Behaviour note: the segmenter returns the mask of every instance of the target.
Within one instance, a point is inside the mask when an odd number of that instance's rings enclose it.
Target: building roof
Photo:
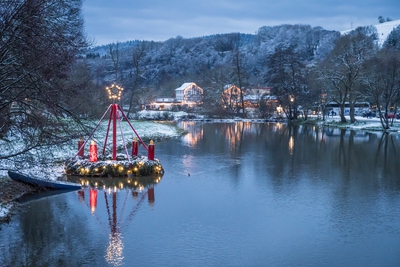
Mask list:
[[[188,87],[192,85],[196,85],[195,86],[197,85],[193,82],[191,82],[187,83],[181,84],[183,85],[178,88],[174,90],[176,91],[182,91]]]

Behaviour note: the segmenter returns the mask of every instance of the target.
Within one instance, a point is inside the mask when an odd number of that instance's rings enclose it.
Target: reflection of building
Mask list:
[[[181,108],[185,108],[189,107],[190,108],[201,105],[204,97],[204,92],[202,88],[197,85],[193,82],[188,83],[184,83],[181,87],[175,89],[175,98],[156,98],[153,103],[152,102],[149,106],[150,109],[169,110],[175,107]]]
[[[200,126],[193,121],[183,121],[185,122],[181,122],[179,126],[188,132],[182,138],[182,139],[184,143],[189,145],[190,146],[195,146],[199,141],[199,140],[203,139],[203,128],[201,124]]]
[[[238,147],[241,143],[244,131],[245,131],[245,123],[243,122],[236,122],[238,123],[228,124],[227,124],[220,128],[222,133],[225,137],[226,141],[228,141],[230,146],[231,150],[233,150]]]

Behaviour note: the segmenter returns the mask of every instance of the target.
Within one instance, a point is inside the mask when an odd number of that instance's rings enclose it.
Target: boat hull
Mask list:
[[[13,180],[27,184],[31,185],[32,186],[56,190],[76,190],[81,189],[81,185],[79,184],[62,182],[60,181],[52,181],[44,180],[28,176],[17,172],[11,171],[9,169],[8,173],[9,177]]]

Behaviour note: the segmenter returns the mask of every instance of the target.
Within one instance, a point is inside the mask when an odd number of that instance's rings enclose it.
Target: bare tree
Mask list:
[[[214,110],[219,113],[231,113],[236,112],[234,105],[230,105],[229,101],[230,95],[227,100],[223,98],[224,88],[229,85],[233,85],[235,83],[236,79],[234,72],[234,68],[229,64],[224,65],[218,65],[213,69],[208,71],[207,78],[204,82],[209,85],[207,87],[203,87],[205,90],[204,106],[207,107],[207,111]],[[240,94],[236,101],[240,101]],[[222,109],[227,104],[227,109]]]
[[[234,37],[233,41],[234,43],[233,48],[234,46],[233,52],[232,50],[234,68],[235,70],[235,75],[237,79],[237,84],[240,90],[240,102],[241,104],[236,106],[237,110],[237,113],[243,112],[241,113],[245,114],[244,96],[243,93],[243,80],[245,76],[245,70],[242,56],[240,51],[241,41],[240,37],[240,33],[237,33]]]
[[[103,114],[107,104],[106,102],[108,98],[103,86],[97,84],[94,80],[94,76],[90,67],[85,60],[80,60],[71,66],[70,75],[63,82],[63,87],[68,88],[69,94],[65,96],[61,100],[64,106],[68,106],[73,113],[80,118],[90,119],[95,117],[97,118]]]
[[[286,48],[278,47],[268,60],[269,64],[268,79],[269,83],[273,88],[283,109],[286,114],[288,119],[297,119],[297,109],[299,104],[304,98],[303,96],[308,93],[308,88],[306,76],[306,68],[304,64],[301,60],[300,55],[294,52],[292,47]]]
[[[114,74],[114,80],[117,84],[119,81],[118,76],[120,61],[120,55],[119,44],[118,42],[115,44],[110,44],[109,47],[109,53],[113,64]],[[114,47],[115,45],[115,49]]]
[[[72,94],[64,82],[70,74],[70,68],[82,48],[87,47],[88,43],[83,33],[83,21],[81,13],[82,2],[78,0],[8,0],[0,2],[0,113],[1,151],[0,160],[14,158],[26,154],[34,149],[62,143],[68,141],[70,137],[72,122],[76,117],[64,100]],[[7,142],[11,136],[20,136],[18,147],[12,142]],[[69,123],[64,120],[66,116],[73,118]]]
[[[242,99],[243,97],[243,91],[242,93],[240,89],[234,85],[227,85],[223,88],[225,89],[222,94],[221,97],[222,105],[229,111],[234,112],[237,108],[238,105],[243,105]]]
[[[371,103],[376,106],[380,119],[383,130],[387,130],[393,122],[393,118],[388,117],[389,112],[396,114],[400,99],[400,52],[392,49],[383,49],[374,57],[365,63],[365,69],[363,83],[366,87],[366,96],[370,99]]]
[[[366,30],[362,28],[359,28],[354,31],[341,37],[337,42],[334,49],[327,58],[327,59],[320,64],[319,76],[321,80],[325,80],[327,85],[328,93],[333,101],[339,104],[341,112],[339,114],[343,123],[347,122],[344,108],[346,102],[349,102],[350,108],[350,121],[351,123],[355,122],[354,103],[359,100],[362,96],[358,91],[360,83],[362,66],[365,61],[372,56],[375,51],[376,46],[374,33],[368,36]]]
[[[136,98],[138,101],[141,97],[137,96],[141,93],[138,91],[141,81],[145,79],[144,75],[146,66],[144,61],[146,56],[147,47],[145,42],[141,42],[133,48],[132,55],[132,62],[133,69],[129,75],[129,81],[131,92],[130,90],[129,103],[129,108],[127,113],[128,118],[133,110],[135,95],[136,94]],[[147,103],[142,103],[145,104]]]

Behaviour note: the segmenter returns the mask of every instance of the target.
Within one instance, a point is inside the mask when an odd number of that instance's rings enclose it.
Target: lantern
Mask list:
[[[89,154],[89,158],[90,162],[97,162],[98,157],[97,146],[97,145],[94,140],[92,140],[90,146]]]
[[[151,140],[149,145],[148,148],[148,159],[150,160],[154,160],[154,157],[155,149],[153,140]]]

